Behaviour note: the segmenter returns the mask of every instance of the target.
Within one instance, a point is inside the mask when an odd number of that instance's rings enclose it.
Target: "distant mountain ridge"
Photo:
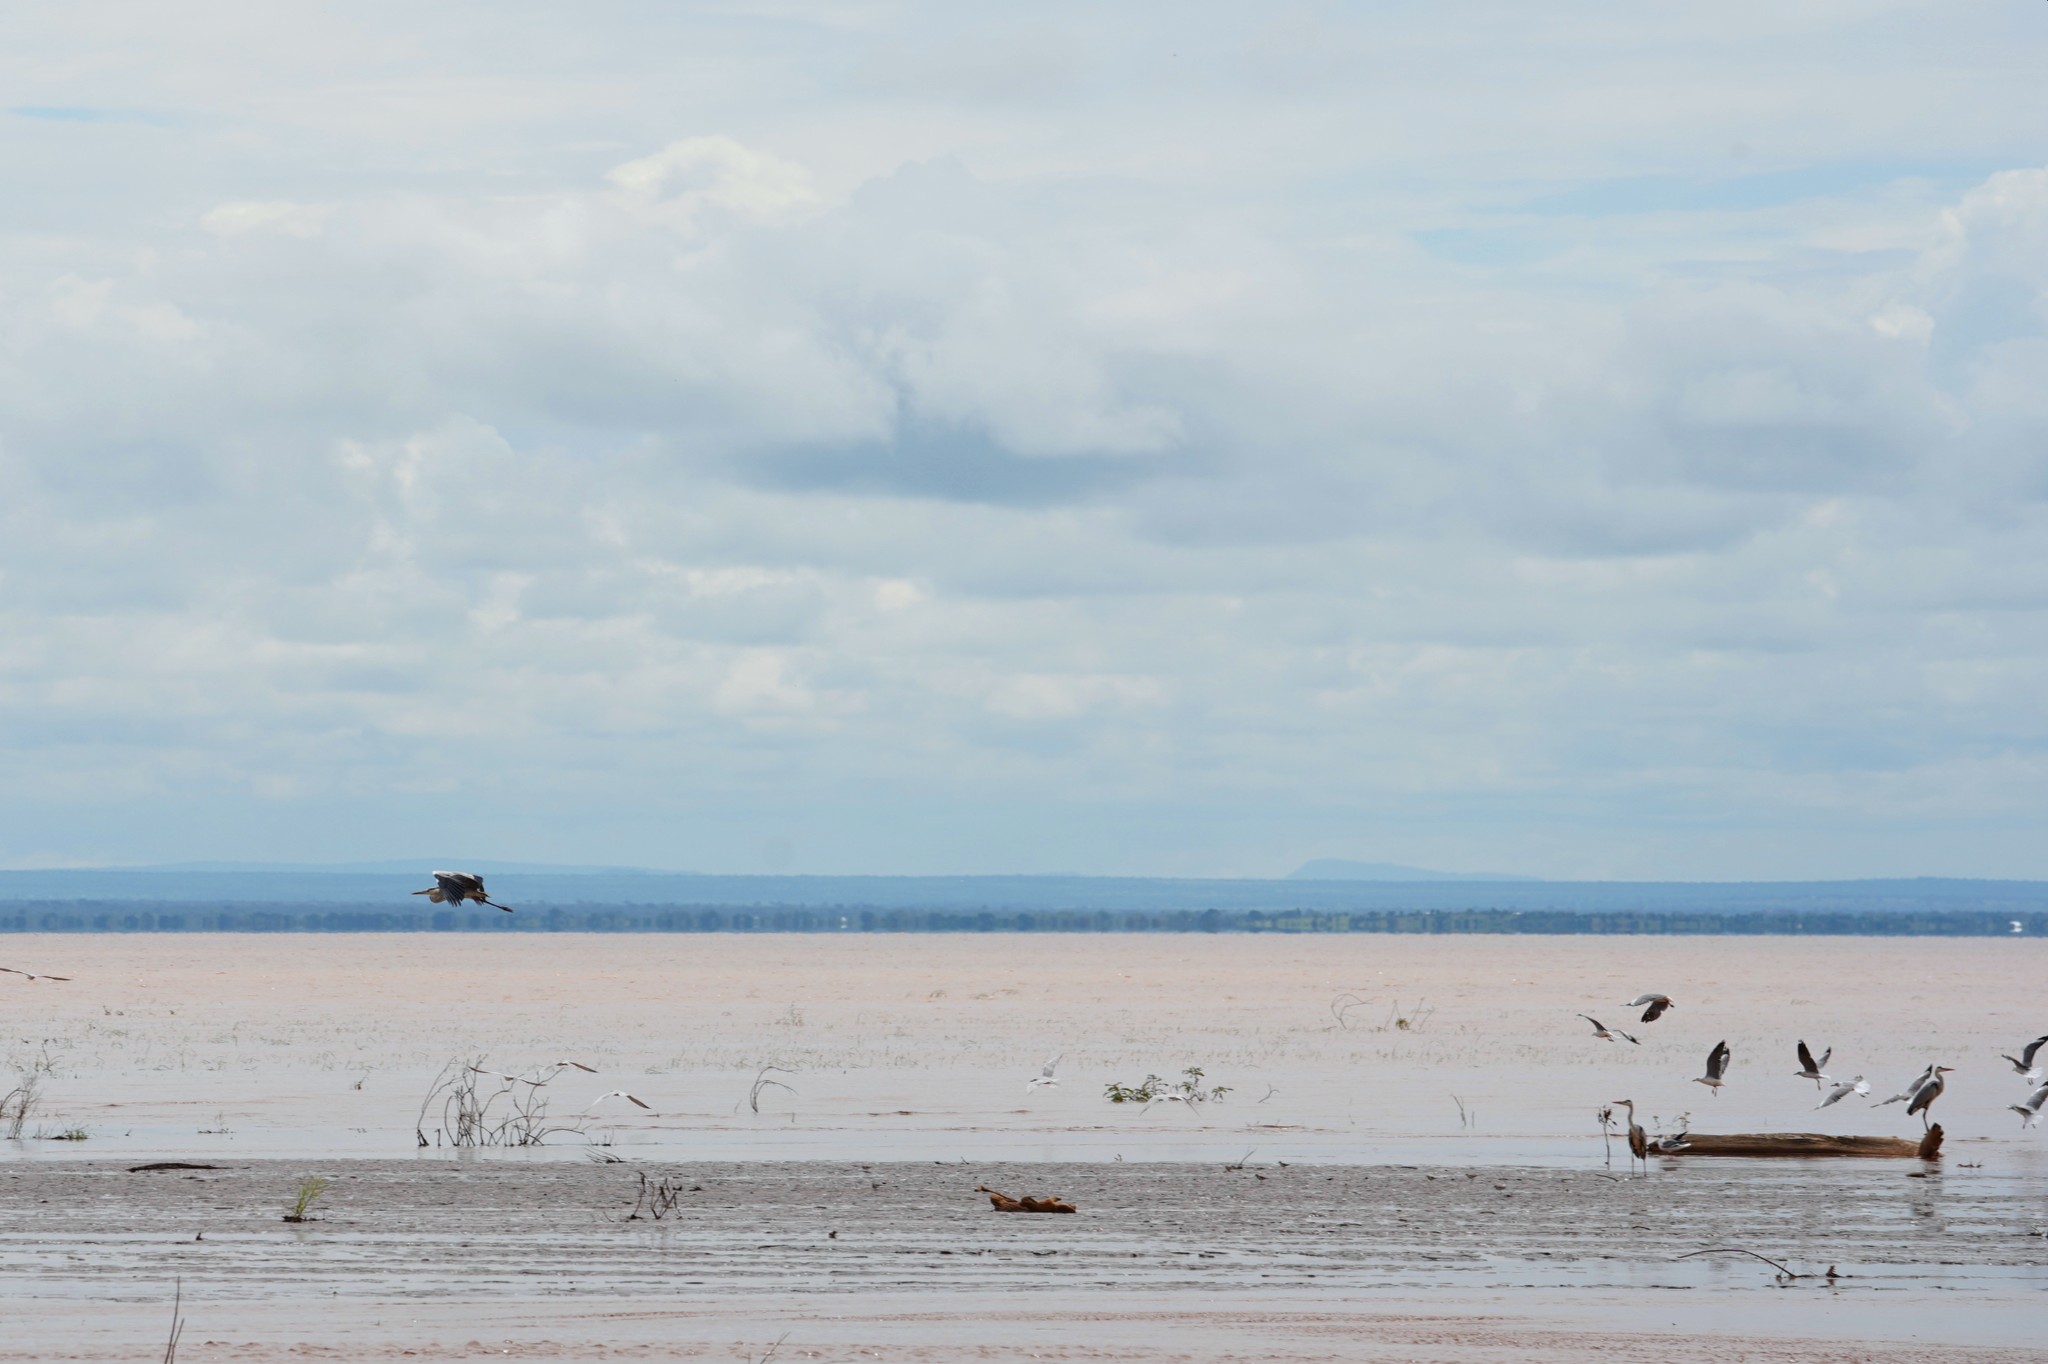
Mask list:
[[[1309,861],[1286,876],[1287,881],[1474,882],[1534,882],[1541,878],[1512,874],[1447,872],[1386,863],[1324,858]]]

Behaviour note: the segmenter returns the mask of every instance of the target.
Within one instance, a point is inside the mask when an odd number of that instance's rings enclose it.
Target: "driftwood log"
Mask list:
[[[1866,1136],[1839,1136],[1811,1133],[1763,1133],[1720,1135],[1688,1133],[1685,1148],[1656,1154],[1683,1156],[1766,1157],[1860,1157],[1938,1159],[1943,1137],[1942,1127],[1936,1123],[1919,1139]]]
[[[988,1194],[995,1210],[1001,1212],[1042,1213],[1077,1213],[1075,1206],[1057,1197],[1032,1197],[1014,1198],[984,1186],[976,1186],[976,1191]]]

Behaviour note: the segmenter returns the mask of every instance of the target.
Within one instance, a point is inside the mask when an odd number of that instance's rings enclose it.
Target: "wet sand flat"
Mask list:
[[[0,978],[0,1081],[35,1080],[39,1104],[21,1139],[0,1145],[0,1360],[159,1358],[173,1284],[182,1278],[191,1322],[180,1359],[731,1359],[775,1359],[2002,1360],[2040,1357],[2037,1305],[2048,1278],[2048,1143],[2004,1109],[2025,1090],[1998,1055],[2046,1029],[2034,987],[2048,956],[2037,941],[1010,936],[441,935],[10,936],[5,964],[75,976],[69,983]],[[1652,1125],[1914,1136],[1920,1120],[1864,1100],[1815,1113],[1815,1086],[1791,1074],[1802,1036],[1884,1094],[1930,1060],[1956,1066],[1939,1113],[1950,1137],[1944,1162],[1670,1160],[1633,1179],[1602,1146],[1594,1111],[1628,1097]],[[475,1056],[523,1074],[577,1058],[544,1089],[556,1131],[540,1149],[453,1153],[425,1093],[450,1059]],[[1110,1104],[1103,1086],[1195,1066],[1229,1095],[1194,1106]],[[1592,1039],[1579,1011],[1622,1025],[1616,1000],[1656,987],[1680,1000],[1635,1046]],[[1074,1199],[1073,1217],[995,1214],[974,1184]],[[625,1221],[641,1173],[684,1181],[674,1217]],[[284,1203],[309,1174],[334,1181],[315,1223],[283,1224]],[[1692,1083],[1710,1046],[1727,1037],[1737,1059],[1718,1095]],[[1811,1276],[1787,1281],[1746,1255],[1678,1256],[1742,1246]],[[224,1168],[132,1174],[125,1167],[168,1158]],[[1025,1088],[1050,1054],[1064,1053],[1056,1088]]]
[[[0,1359],[130,1360],[168,1321],[171,1284],[182,1280],[190,1325],[180,1358],[752,1358],[786,1332],[783,1358],[1575,1360],[1609,1353],[1668,1359],[2032,1359],[2048,1217],[2013,1197],[2010,1181],[1969,1169],[1873,1168],[1872,1162],[1719,1162],[1629,1179],[1589,1170],[1151,1164],[541,1163],[442,1157],[318,1164],[332,1185],[313,1223],[285,1224],[281,1211],[312,1165],[240,1161],[221,1169],[138,1172],[100,1161],[17,1164],[0,1171],[0,1269],[12,1322]],[[996,1214],[975,1185],[1071,1198],[1074,1216]],[[681,1189],[672,1214],[629,1219],[643,1174]],[[1769,1264],[1735,1254],[1680,1260],[1690,1250],[1741,1245],[1809,1277],[1783,1282]]]

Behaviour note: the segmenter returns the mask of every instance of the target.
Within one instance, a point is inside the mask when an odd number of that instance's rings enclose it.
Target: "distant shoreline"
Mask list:
[[[493,910],[425,911],[350,903],[282,905],[272,902],[110,901],[0,901],[0,933],[789,933],[793,934],[1116,933],[1686,936],[2048,937],[2048,911],[1928,909],[1714,911],[1684,908],[1556,910],[1450,909],[1221,911],[1213,908],[1172,910],[1006,909],[792,905],[526,904],[510,915]]]

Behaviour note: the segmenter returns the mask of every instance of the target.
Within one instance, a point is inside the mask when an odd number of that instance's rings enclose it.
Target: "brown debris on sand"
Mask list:
[[[978,1184],[975,1191],[988,1194],[995,1210],[1001,1212],[1042,1213],[1077,1213],[1076,1207],[1056,1196],[1015,1198]]]
[[[1686,1134],[1683,1147],[1659,1153],[1674,1156],[1776,1157],[1864,1157],[1938,1159],[1944,1133],[1940,1125],[1935,1123],[1921,1139],[1867,1136],[1840,1136],[1812,1133],[1760,1133],[1724,1135]]]

